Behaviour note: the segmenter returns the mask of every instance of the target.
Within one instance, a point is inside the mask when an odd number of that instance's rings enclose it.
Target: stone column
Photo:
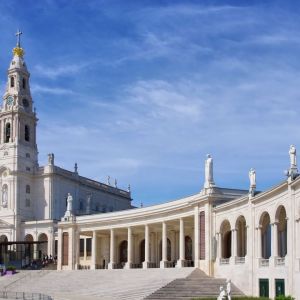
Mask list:
[[[258,234],[257,241],[257,256],[259,259],[262,258],[262,236],[261,229],[262,231],[262,227],[261,225],[257,227],[257,236]]]
[[[143,269],[149,268],[148,267],[149,259],[150,255],[149,250],[149,226],[147,223],[145,226],[145,261],[143,263]]]
[[[167,226],[165,222],[163,222],[162,225],[162,259],[160,263],[160,268],[165,268],[165,264],[167,261]]]
[[[234,229],[232,231],[232,257],[234,261],[235,259],[235,258],[237,255],[237,231],[238,230]]]
[[[91,265],[91,269],[94,270],[96,269],[97,253],[97,234],[95,230],[93,231],[92,244],[92,248]]]
[[[176,267],[184,267],[185,255],[185,239],[184,226],[184,222],[183,218],[180,218],[180,231],[179,236],[180,234],[179,241],[179,260],[177,262]]]
[[[63,233],[62,228],[58,228],[58,246],[57,253],[58,251],[57,256],[57,270],[62,270],[62,245],[63,247],[62,242],[62,235]]]
[[[110,232],[110,261],[108,265],[108,269],[114,269],[115,265],[115,234],[114,229],[111,229]]]
[[[69,227],[69,240],[68,244],[69,248],[68,257],[68,265],[67,269],[70,270],[74,270],[75,268],[75,229],[73,225],[70,229]]]
[[[271,247],[272,251],[271,249],[272,255],[271,255],[275,260],[277,256],[278,258],[278,222],[274,222],[272,227],[272,244],[271,242],[272,248]]]
[[[127,254],[127,263],[126,263],[124,268],[126,269],[130,269],[132,264],[132,247],[133,249],[132,244],[132,228],[130,227],[128,227],[128,241],[127,239],[128,244],[126,245],[128,245]]]
[[[220,260],[222,257],[222,235],[220,231],[218,234],[218,252],[217,256]]]
[[[80,231],[78,228],[76,231],[76,256],[75,269],[79,269],[80,261]]]
[[[150,251],[151,261],[152,263],[156,262],[156,253],[155,248],[156,250],[155,245],[155,236],[156,236],[154,232],[153,231],[150,235],[151,241],[150,245],[151,247]]]
[[[194,214],[194,263],[195,267],[199,267],[199,263],[200,255],[199,250],[200,246],[199,233],[199,211],[198,207],[195,207]]]

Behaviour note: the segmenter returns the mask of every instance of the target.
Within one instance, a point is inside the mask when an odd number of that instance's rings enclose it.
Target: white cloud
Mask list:
[[[52,87],[42,86],[37,84],[33,84],[31,88],[31,91],[34,93],[42,93],[58,95],[68,95],[75,94],[75,92],[69,89],[62,88],[58,87]]]

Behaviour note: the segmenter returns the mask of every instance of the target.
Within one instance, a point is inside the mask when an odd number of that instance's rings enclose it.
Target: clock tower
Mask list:
[[[8,76],[6,90],[3,96],[3,103],[0,112],[0,216],[3,221],[13,224],[14,232],[12,239],[17,240],[19,235],[15,228],[20,228],[19,223],[34,218],[34,210],[35,204],[33,200],[34,186],[34,175],[38,166],[38,154],[36,140],[36,129],[37,119],[35,111],[33,109],[33,103],[31,95],[29,82],[30,74],[27,69],[24,59],[24,51],[21,46],[20,39],[21,31],[16,32],[17,40],[17,44],[13,51],[13,57],[8,70]]]

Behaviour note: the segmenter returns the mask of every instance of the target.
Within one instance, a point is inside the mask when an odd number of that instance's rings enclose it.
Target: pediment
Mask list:
[[[13,225],[5,221],[0,219],[0,228],[8,228],[13,227]]]

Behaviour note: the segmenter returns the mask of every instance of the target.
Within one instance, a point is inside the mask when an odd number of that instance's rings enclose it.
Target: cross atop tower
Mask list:
[[[20,47],[20,38],[21,34],[24,34],[18,29],[17,33],[15,34],[17,37],[17,47],[21,48]]]

